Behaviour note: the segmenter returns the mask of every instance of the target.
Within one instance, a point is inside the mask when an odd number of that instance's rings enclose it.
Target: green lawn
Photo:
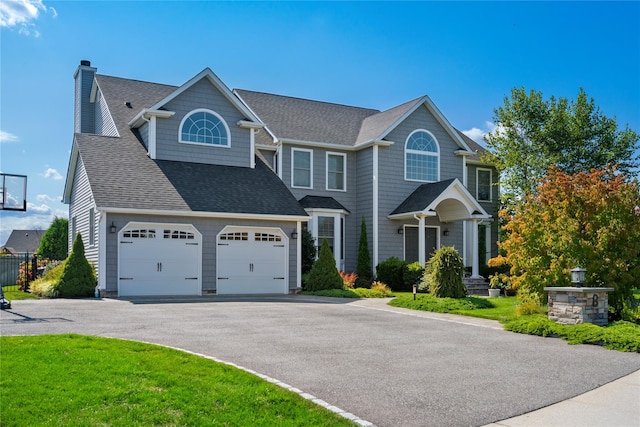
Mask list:
[[[6,285],[2,287],[6,299],[10,301],[15,300],[35,299],[39,299],[39,297],[30,293],[26,292],[20,291],[18,285]]]
[[[87,426],[183,426],[353,426],[351,422],[295,394],[238,369],[179,351],[157,346],[128,341],[77,335],[44,335],[40,336],[0,337],[2,360],[0,368],[0,387],[2,394],[0,417],[3,426],[54,426],[64,425]]]
[[[516,297],[483,298],[481,297],[468,297],[460,299],[442,298],[437,298],[429,294],[418,293],[414,302],[412,293],[400,292],[394,292],[395,298],[388,303],[392,306],[418,310],[453,314],[484,318],[504,322],[512,319],[516,317],[516,308],[518,304]]]

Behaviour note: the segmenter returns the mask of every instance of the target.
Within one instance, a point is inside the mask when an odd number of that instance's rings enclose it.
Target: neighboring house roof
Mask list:
[[[11,234],[2,249],[7,249],[8,253],[12,248],[14,252],[21,253],[27,253],[25,252],[33,253],[38,250],[42,236],[45,234],[46,230],[12,230]]]
[[[388,217],[393,218],[411,218],[418,214],[433,216],[438,215],[440,222],[450,222],[475,218],[484,219],[491,217],[462,184],[458,179],[454,178],[434,183],[422,184],[399,205]]]
[[[332,197],[316,196],[306,196],[298,202],[306,209],[322,209],[343,210],[348,213],[351,212]]]

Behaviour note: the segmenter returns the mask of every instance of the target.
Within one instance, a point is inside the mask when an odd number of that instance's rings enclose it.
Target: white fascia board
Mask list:
[[[355,148],[353,146],[343,145],[332,143],[299,140],[286,138],[282,138],[277,141],[284,144],[296,145],[310,147],[323,148],[335,150],[348,151],[355,151]]]
[[[244,105],[240,100],[222,81],[211,69],[207,67],[195,76],[182,85],[176,90],[150,108],[152,110],[157,110],[190,88],[205,77],[242,113],[252,122],[261,122],[259,118]]]
[[[388,215],[387,218],[392,219],[413,219],[418,216],[432,217],[436,217],[437,213],[434,211],[429,211],[428,209],[424,211],[419,211],[409,212],[391,215]]]
[[[273,145],[257,144],[255,144],[256,149],[272,151],[276,152],[277,150],[277,146]]]
[[[493,164],[484,162],[482,160],[468,159],[467,160],[467,164],[475,165],[479,165],[487,167],[495,168],[495,166]]]
[[[151,210],[128,208],[100,207],[98,208],[105,213],[118,214],[129,214],[152,215],[180,216],[189,217],[214,218],[244,219],[259,220],[284,221],[307,221],[312,218],[308,216],[294,215],[249,214],[226,212],[207,212],[185,211],[163,210]]]
[[[174,112],[165,110],[149,109],[143,109],[127,124],[132,128],[137,128],[141,126],[148,121],[148,119],[152,116],[159,118],[169,118],[176,114]]]
[[[474,218],[491,218],[491,214],[490,216],[479,203],[459,180],[456,177],[453,182],[424,210],[434,210],[444,199],[451,198],[450,193],[454,188],[461,193],[461,195],[464,200],[466,205],[473,207],[474,211],[480,212],[480,215],[472,216]],[[456,199],[461,200],[458,196]]]
[[[317,214],[329,214],[333,215],[338,214],[348,215],[351,214],[347,211],[343,209],[318,208],[305,208],[305,211],[309,213],[310,215]]]
[[[356,151],[357,151],[374,146],[376,146],[387,147],[395,144],[396,143],[392,141],[382,140],[372,140],[362,143],[358,144],[353,147],[355,152]]]
[[[237,122],[237,126],[244,129],[261,129],[265,127],[265,125],[261,123],[252,122],[244,120],[241,120]]]
[[[456,150],[455,152],[454,150],[454,154],[458,156],[470,156],[476,153],[472,152],[473,151],[457,150]]]
[[[410,115],[418,109],[421,105],[425,105],[436,119],[444,128],[451,137],[462,150],[472,152],[472,151],[445,117],[442,113],[435,105],[428,95],[424,95],[421,99],[419,99],[413,107],[406,112],[381,134],[377,139],[383,139]]]
[[[98,87],[97,80],[94,75],[94,77],[90,94],[90,99],[89,99],[91,103],[95,103],[96,97],[98,91]]]
[[[62,200],[63,204],[69,204],[70,202],[72,187],[75,176],[75,172],[79,155],[79,151],[77,145],[75,136],[74,135],[72,146],[66,177]]]

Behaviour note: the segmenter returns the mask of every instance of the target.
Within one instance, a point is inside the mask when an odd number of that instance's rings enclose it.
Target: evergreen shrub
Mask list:
[[[429,261],[423,278],[423,282],[428,282],[430,293],[435,296],[441,298],[445,297],[452,298],[464,298],[468,292],[462,281],[464,270],[464,263],[462,258],[454,247],[444,246],[437,250]]]
[[[326,239],[323,239],[322,245],[321,245],[319,257],[314,264],[305,281],[304,286],[305,286],[304,291],[316,291],[332,289],[343,289],[343,280],[338,271],[333,255]]]
[[[407,263],[406,262],[395,257],[391,257],[378,264],[376,268],[377,275],[375,279],[386,284],[394,291],[401,291],[404,287],[404,270]]]
[[[78,233],[74,241],[72,251],[66,261],[58,287],[59,296],[66,297],[84,297],[93,296],[96,285],[96,278],[93,268],[87,260],[84,254],[84,247],[80,233]]]

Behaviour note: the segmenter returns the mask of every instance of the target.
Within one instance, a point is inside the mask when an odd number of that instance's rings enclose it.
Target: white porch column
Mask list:
[[[472,272],[471,279],[482,278],[479,273],[479,251],[478,244],[479,246],[478,227],[481,220],[474,219],[471,221],[472,225],[471,241],[472,249]]]
[[[296,261],[297,265],[296,270],[296,287],[301,288],[302,284],[301,280],[302,260],[302,242],[303,238],[302,233],[302,225],[299,220],[296,225],[296,230],[298,238],[295,243],[296,245]]]
[[[425,217],[420,215],[419,220],[418,235],[419,257],[419,262],[423,267],[426,261],[425,238]]]

